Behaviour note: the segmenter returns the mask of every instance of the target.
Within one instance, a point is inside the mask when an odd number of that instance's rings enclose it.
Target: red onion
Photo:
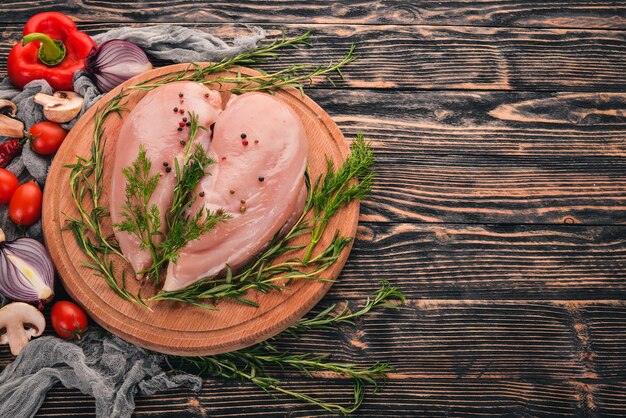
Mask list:
[[[114,39],[105,42],[97,48],[93,49],[90,54],[86,57],[85,64],[86,69],[94,77],[99,90],[102,92],[108,92],[125,81],[137,75],[152,69],[152,65],[147,56],[141,48],[130,42],[118,39]]]
[[[4,234],[0,229],[0,293],[14,301],[26,302],[49,301],[53,298],[54,275],[53,266],[46,248],[39,242],[31,238],[21,238],[8,242],[4,241]]]

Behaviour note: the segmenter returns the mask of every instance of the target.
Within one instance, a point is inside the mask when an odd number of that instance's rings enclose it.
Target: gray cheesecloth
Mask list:
[[[141,349],[95,327],[78,344],[49,336],[34,339],[0,375],[0,417],[33,417],[42,404],[49,389],[59,383],[68,388],[74,388],[96,399],[96,417],[130,417],[135,407],[134,398],[136,394],[147,395],[170,388],[185,386],[197,391],[201,387],[201,378],[184,373],[168,374],[160,367],[166,357]],[[265,37],[264,31],[257,27],[246,27],[246,35],[238,36],[230,45],[217,37],[203,31],[179,26],[162,25],[148,27],[118,28],[92,37],[98,44],[111,39],[123,39],[139,45],[150,57],[177,63],[221,60],[255,48],[258,41]],[[27,129],[44,118],[40,106],[33,103],[33,96],[39,92],[51,94],[52,90],[45,80],[36,80],[27,84],[23,91],[16,89],[6,77],[0,84],[0,98],[12,100],[18,107],[17,117],[24,121]],[[35,154],[28,146],[24,146],[21,154],[12,161],[7,168],[19,177],[21,182],[34,179],[43,187],[51,159]],[[100,98],[101,94],[85,72],[77,72],[74,78],[74,90],[85,98],[80,116]],[[0,226],[10,241],[24,234],[42,240],[40,222],[21,232],[8,218],[7,206],[0,207]],[[63,126],[68,129],[76,122],[77,118]],[[0,307],[8,301],[0,294]],[[0,144],[8,139],[0,137]]]

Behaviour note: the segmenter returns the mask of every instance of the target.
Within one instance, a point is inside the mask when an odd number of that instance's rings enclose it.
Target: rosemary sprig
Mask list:
[[[243,65],[258,64],[279,57],[279,50],[287,48],[297,48],[303,46],[311,46],[310,40],[312,32],[307,30],[303,34],[293,38],[287,38],[283,33],[281,38],[274,40],[271,44],[257,48],[253,50],[244,52],[233,57],[226,58],[217,63],[204,67],[194,63],[190,64],[187,68],[179,72],[171,74],[165,77],[155,77],[131,87],[132,89],[143,90],[151,90],[162,85],[177,81],[186,81],[205,82],[206,75],[225,71],[235,66]]]
[[[372,167],[373,163],[373,155],[371,148],[362,135],[358,135],[351,145],[352,153],[336,172],[332,161],[328,161],[328,173],[321,177],[312,185],[307,174],[306,181],[309,190],[303,213],[291,229],[282,237],[276,235],[262,253],[239,273],[235,275],[228,268],[225,277],[200,280],[188,287],[177,291],[161,291],[148,300],[171,300],[203,307],[211,307],[201,302],[214,303],[221,299],[229,298],[253,306],[257,305],[245,296],[248,291],[253,290],[265,293],[283,290],[290,280],[300,279],[323,280],[320,275],[335,263],[344,249],[351,243],[352,239],[335,233],[330,243],[313,257],[312,252],[317,246],[331,217],[342,207],[357,199],[363,199],[370,190],[373,179]],[[312,241],[304,258],[292,257],[275,265],[273,261],[279,256],[304,248],[302,245],[295,245],[291,242],[296,238],[310,233]],[[328,196],[329,202],[323,202],[320,196]],[[305,216],[313,210],[313,218]]]
[[[311,46],[310,41],[311,32],[307,31],[299,37],[287,39],[283,33],[282,39],[274,41],[272,44],[223,60],[218,63],[204,67],[193,63],[184,70],[161,78],[156,77],[145,81],[129,88],[140,90],[151,90],[161,85],[177,81],[192,81],[204,84],[214,84],[231,83],[236,85],[229,90],[236,95],[246,92],[259,91],[273,92],[281,88],[296,88],[304,95],[303,89],[311,85],[314,79],[321,77],[325,79],[334,86],[333,74],[343,79],[341,68],[357,59],[358,55],[354,52],[356,47],[353,43],[345,56],[339,62],[331,62],[327,65],[309,66],[300,64],[296,64],[284,69],[255,76],[248,75],[237,72],[235,77],[220,77],[207,80],[206,75],[222,72],[237,65],[256,64],[264,62],[271,58],[278,58],[276,50],[287,47]]]
[[[254,76],[245,74],[238,72],[235,77],[221,77],[211,80],[206,80],[207,83],[212,82],[220,84],[225,83],[232,83],[237,86],[230,88],[231,93],[238,94],[246,92],[261,91],[272,92],[282,88],[294,88],[298,90],[304,95],[304,88],[309,87],[316,78],[322,77],[332,85],[335,86],[333,75],[343,79],[341,68],[359,58],[354,52],[356,47],[353,43],[345,56],[339,62],[331,62],[327,65],[309,66],[300,64],[296,64],[284,69],[277,71]]]
[[[384,380],[387,372],[394,371],[393,367],[387,363],[377,363],[370,366],[329,361],[330,355],[298,354],[287,352],[282,352],[271,343],[271,341],[291,336],[298,336],[304,331],[332,328],[341,323],[353,323],[354,319],[365,315],[375,308],[399,308],[392,302],[394,298],[404,303],[404,295],[387,281],[382,281],[381,286],[362,307],[353,313],[349,313],[347,301],[344,309],[337,314],[332,314],[335,304],[312,317],[303,318],[297,323],[272,339],[234,352],[211,356],[180,358],[173,357],[170,359],[193,365],[199,374],[227,378],[236,378],[253,383],[265,391],[276,391],[318,406],[330,412],[347,415],[356,411],[360,406],[364,398],[366,385],[372,385],[374,393],[378,388],[380,379]],[[345,406],[332,403],[304,394],[289,390],[281,386],[281,382],[278,378],[267,375],[269,366],[285,369],[289,368],[313,378],[314,371],[332,372],[353,380],[354,399],[351,405]]]
[[[350,310],[349,306],[346,302],[343,307],[339,312],[335,313],[336,305],[331,305],[314,316],[302,319],[285,331],[293,336],[297,337],[304,332],[314,329],[330,329],[339,324],[346,323],[354,325],[354,320],[365,315],[375,308],[381,308],[398,309],[398,305],[391,302],[391,300],[397,300],[402,306],[405,302],[405,297],[399,289],[393,286],[386,279],[379,282],[381,287],[370,297],[368,297],[365,305],[358,310],[353,312]]]

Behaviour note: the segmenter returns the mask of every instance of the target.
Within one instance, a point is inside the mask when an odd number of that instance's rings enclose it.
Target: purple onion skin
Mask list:
[[[93,49],[88,55],[85,60],[85,66],[86,70],[94,79],[99,90],[104,93],[109,91],[131,78],[144,72],[152,69],[152,65],[144,51],[136,45],[130,42],[118,39],[114,39],[105,42],[98,47]],[[114,68],[121,65],[130,66],[134,68]]]
[[[51,300],[53,295],[54,283],[54,269],[48,252],[42,244],[31,238],[21,238],[10,242],[0,242],[0,293],[12,300],[31,303]],[[38,289],[21,273],[18,265],[10,260],[8,256],[12,256],[21,260],[41,279],[41,284],[36,279]]]

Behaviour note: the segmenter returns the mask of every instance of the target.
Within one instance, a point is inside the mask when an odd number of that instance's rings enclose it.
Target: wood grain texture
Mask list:
[[[518,0],[494,1],[449,0],[439,1],[428,0],[419,2],[404,0],[350,0],[340,2],[325,0],[308,3],[291,0],[270,1],[256,0],[243,2],[186,0],[129,2],[93,1],[83,2],[47,0],[39,1],[35,4],[27,4],[18,0],[7,0],[0,7],[1,22],[24,22],[33,14],[41,11],[56,10],[70,15],[78,21],[106,21],[125,22],[148,21],[219,22],[323,23],[328,24],[346,23],[389,24],[410,24],[551,27],[626,28],[626,3],[622,1],[601,2],[580,0],[574,1],[537,0],[523,1]]]
[[[407,417],[432,416],[437,417],[498,416],[585,416],[586,408],[580,404],[576,382],[495,381],[491,382],[464,380],[447,381],[406,379],[402,381],[391,381],[380,394],[370,396],[355,417]],[[304,405],[281,397],[275,399],[247,385],[240,386],[231,382],[209,382],[198,395],[176,390],[172,390],[154,396],[151,404],[145,403],[144,399],[138,398],[135,416],[140,417],[238,417],[335,417],[311,406]],[[332,380],[325,381],[324,386],[311,390],[311,379],[290,378],[289,389],[303,390],[310,394],[315,393],[337,402],[350,403],[350,395],[346,388],[349,382]],[[50,395],[37,416],[42,417],[58,416],[58,409],[72,393],[60,391]],[[66,409],[74,416],[86,417],[93,416],[93,402],[83,396],[78,396],[73,406]],[[79,410],[83,414],[75,415]]]
[[[178,355],[206,355],[232,351],[264,340],[286,329],[312,308],[330,288],[347,259],[350,248],[346,247],[333,265],[318,275],[321,280],[296,280],[284,292],[250,292],[245,296],[257,304],[258,308],[230,300],[221,301],[215,311],[166,301],[149,303],[151,310],[121,298],[111,289],[97,272],[85,266],[90,260],[79,246],[73,233],[63,228],[69,219],[80,217],[69,187],[71,170],[66,165],[75,163],[77,157],[90,158],[97,113],[102,109],[94,105],[80,119],[65,139],[55,158],[47,176],[42,217],[43,234],[53,262],[68,292],[99,325],[111,332],[139,346],[163,353]],[[309,98],[295,89],[276,91],[276,97],[289,105],[300,118],[305,129],[309,147],[307,165],[312,179],[319,178],[327,168],[327,157],[339,167],[349,154],[349,148],[341,132],[327,114]],[[114,89],[101,99],[104,104],[125,90],[124,107],[130,113],[147,92],[127,88],[141,82],[193,70],[187,63],[150,70],[130,80]],[[339,210],[328,223],[326,231],[319,243],[318,251],[330,244],[336,232],[342,237],[355,237],[360,203],[355,201]],[[106,145],[104,149],[103,179],[112,178],[117,136],[124,119],[112,116],[103,123]],[[137,280],[127,280],[127,287],[130,292],[148,297],[158,292],[153,285],[141,285]],[[134,277],[133,269],[120,257],[110,257],[117,273],[124,271],[127,277]],[[240,71],[249,75],[259,75],[254,71],[241,67],[226,73],[211,74],[205,78],[233,77]],[[307,249],[304,245],[299,251],[276,258],[274,262],[278,264],[294,257],[303,257]],[[105,182],[99,202],[102,207],[108,208],[110,191]],[[225,91],[224,103],[228,101],[230,84],[208,85]],[[114,234],[108,218],[103,224],[103,235]],[[302,234],[292,245],[306,244],[308,238]]]
[[[378,361],[392,361],[397,370],[390,375],[384,391],[368,398],[358,416],[417,416],[410,414],[462,415],[473,409],[478,414],[511,414],[519,408],[526,411],[523,416],[556,414],[571,415],[573,410],[579,416],[624,412],[622,379],[624,374],[623,343],[626,339],[626,303],[603,301],[489,301],[412,299],[400,312],[381,311],[357,322],[356,327],[346,326],[339,329],[307,336],[298,342],[279,340],[276,344],[295,352],[332,353],[333,359],[363,364]],[[277,401],[251,385],[241,385],[232,381],[206,379],[199,394],[184,390],[173,390],[137,399],[137,416],[242,416],[284,416],[290,411],[293,417],[331,416],[315,408],[281,397]],[[277,370],[269,370],[282,378],[287,387],[341,402],[348,402],[350,381],[330,375],[319,375],[313,380]],[[53,416],[62,412],[84,417],[93,414],[93,400],[69,390],[57,388],[50,393],[38,416]],[[323,304],[335,302],[343,293],[334,288]],[[7,350],[0,350],[2,366],[9,362]],[[362,300],[362,294],[350,302]]]
[[[276,70],[293,63],[318,64],[340,59],[354,42],[362,58],[344,71],[345,81],[336,83],[338,88],[383,88],[440,90],[457,89],[580,91],[624,91],[626,84],[626,32],[553,29],[526,29],[462,27],[353,25],[262,25],[271,37],[283,30],[290,35],[300,34],[307,29],[315,30],[314,49],[305,49],[285,54],[280,62],[263,65],[263,69]],[[21,36],[21,25],[6,25],[0,36],[0,71],[5,72],[5,60],[10,49]],[[242,30],[213,24],[198,26],[230,37]],[[93,34],[117,27],[115,23],[80,25],[81,29]],[[329,86],[321,81],[318,86]]]
[[[626,284],[625,198],[626,114],[625,31],[626,25],[626,1],[459,0],[426,1],[358,0],[307,3],[289,0],[236,2],[164,1],[131,2],[95,1],[26,3],[9,0],[0,6],[0,42],[0,73],[11,44],[18,40],[22,23],[35,12],[52,8],[72,14],[91,35],[127,22],[175,22],[211,30],[230,22],[260,23],[271,35],[285,29],[290,35],[314,28],[316,49],[291,54],[279,65],[265,65],[270,71],[288,63],[317,63],[338,59],[353,41],[359,45],[361,59],[345,71],[346,79],[331,91],[325,83],[316,83],[308,93],[327,110],[347,136],[364,131],[374,143],[379,177],[372,198],[364,204],[358,236],[351,258],[322,305],[349,300],[354,306],[376,287],[376,280],[389,279],[408,295],[408,306],[399,313],[381,311],[336,332],[313,333],[295,344],[284,340],[281,345],[300,352],[330,353],[338,359],[363,363],[390,359],[397,367],[382,393],[368,397],[357,417],[471,416],[626,416]],[[136,417],[331,417],[323,411],[287,398],[274,399],[250,384],[208,379],[199,394],[177,389],[137,399]],[[94,416],[94,403],[90,398],[59,387],[51,391],[38,416]],[[288,387],[347,403],[350,399],[349,382],[332,376],[316,376],[316,380],[284,374]],[[6,349],[0,347],[0,368],[11,360]],[[221,34],[237,32],[229,27],[218,29]]]
[[[378,178],[372,197],[363,206],[362,219],[380,221],[527,223],[626,224],[626,141],[626,95],[619,93],[541,93],[519,92],[422,92],[374,90],[353,90],[333,91],[321,89],[309,92],[331,115],[349,138],[362,131],[373,143],[377,160],[376,170]]]
[[[406,223],[401,224],[361,223],[350,261],[345,268],[335,291],[352,297],[370,292],[377,279],[388,279],[399,286],[411,299],[490,300],[529,300],[624,299],[626,294],[626,230],[623,226],[598,227],[560,226],[424,224]]]

